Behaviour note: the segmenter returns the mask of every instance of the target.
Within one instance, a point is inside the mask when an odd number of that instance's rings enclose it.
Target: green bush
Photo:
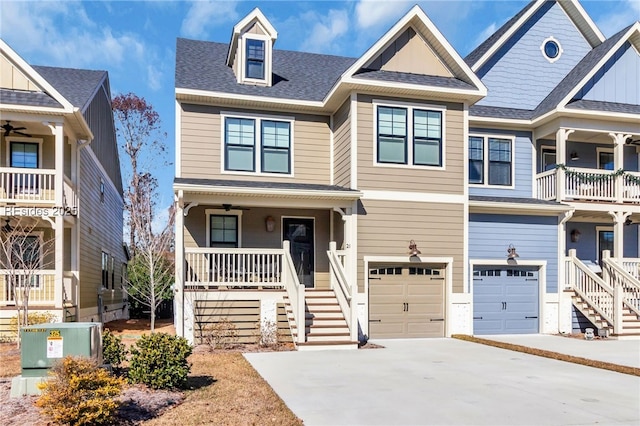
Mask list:
[[[163,389],[180,388],[185,387],[190,368],[187,358],[192,352],[192,347],[184,338],[161,333],[156,333],[149,335],[143,335],[131,349],[131,356],[129,372],[129,380],[133,383],[142,383],[154,389]]]
[[[50,381],[41,382],[38,386],[42,393],[36,402],[36,404],[46,416],[50,417],[55,423],[74,425],[99,425],[112,423],[120,403],[116,398],[120,395],[122,389],[125,384],[124,380],[114,377],[107,371],[99,367],[96,362],[87,358],[66,356],[52,368]]]
[[[27,319],[28,325],[32,325],[55,322],[56,317],[53,313],[47,312],[32,312],[27,315]],[[11,317],[9,326],[12,334],[17,337],[18,333],[18,315]],[[23,323],[22,326],[26,326]]]
[[[122,342],[121,337],[114,335],[109,329],[105,329],[102,335],[103,349],[103,361],[107,364],[111,364],[114,368],[118,368],[122,362],[126,360],[127,351],[125,346]]]

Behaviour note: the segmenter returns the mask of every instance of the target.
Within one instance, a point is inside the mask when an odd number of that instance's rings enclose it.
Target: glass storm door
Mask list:
[[[314,241],[314,219],[287,218],[283,218],[283,240],[290,240],[290,252],[300,283],[310,288],[314,288],[314,268],[315,264]]]

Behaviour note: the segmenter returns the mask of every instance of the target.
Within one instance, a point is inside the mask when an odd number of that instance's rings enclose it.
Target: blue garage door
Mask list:
[[[517,267],[476,267],[473,272],[474,314],[474,334],[478,335],[487,334],[530,334],[539,332],[539,284],[537,268]]]

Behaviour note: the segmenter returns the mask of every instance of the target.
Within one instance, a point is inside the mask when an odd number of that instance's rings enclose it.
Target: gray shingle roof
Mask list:
[[[176,49],[176,69],[175,80],[176,88],[190,89],[235,94],[321,102],[343,72],[347,70],[357,59],[351,58],[291,51],[273,50],[273,83],[271,87],[254,86],[238,84],[232,68],[226,65],[228,44],[178,38]]]
[[[594,69],[599,61],[603,58],[622,37],[628,31],[631,26],[629,26],[609,38],[586,54],[585,56],[573,69],[536,108],[534,113],[534,117],[538,117],[556,108],[561,101],[582,81],[582,79]]]
[[[351,192],[358,193],[358,191],[343,187],[334,185],[307,184],[301,183],[289,183],[258,181],[242,181],[228,180],[210,179],[188,178],[174,178],[174,184],[196,185],[206,187],[231,187],[242,188],[265,189],[285,189],[294,190],[317,191],[336,191],[348,193]]]
[[[92,98],[98,86],[103,80],[107,71],[100,71],[77,69],[52,67],[44,66],[33,66],[34,69],[44,78],[64,97],[74,106],[83,109]]]
[[[402,72],[362,69],[354,75],[354,78],[403,83],[458,89],[477,89],[476,87],[454,77],[450,77],[432,76]]]
[[[535,3],[535,1],[532,1],[525,6],[522,10],[515,15],[488,38],[475,49],[465,57],[464,61],[471,67],[488,51],[492,48],[495,43],[508,31],[509,31],[522,16],[528,12]]]
[[[472,105],[469,109],[470,116],[477,117],[486,117],[510,119],[528,120],[532,118],[533,114],[533,110],[528,110],[511,108],[477,105]]]
[[[601,101],[585,100],[582,99],[571,102],[566,107],[570,109],[586,110],[608,112],[612,112],[634,114],[640,114],[640,105],[636,105]]]
[[[15,90],[0,88],[0,102],[5,104],[42,107],[62,108],[62,105],[45,92],[38,92]]]
[[[480,196],[474,195],[470,195],[468,199],[471,201],[490,202],[503,203],[512,203],[532,205],[547,206],[563,206],[570,207],[559,202],[543,200],[533,198],[504,197]]]

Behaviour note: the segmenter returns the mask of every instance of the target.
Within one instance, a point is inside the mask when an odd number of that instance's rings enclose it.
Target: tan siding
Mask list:
[[[0,87],[3,88],[16,90],[35,91],[42,91],[30,80],[10,61],[6,57],[2,56],[0,59]]]
[[[350,99],[347,99],[334,115],[334,183],[339,186],[350,187],[351,183],[351,126]]]
[[[269,174],[262,175],[254,174],[221,173],[223,151],[220,108],[216,107],[184,104],[181,124],[181,155],[182,177],[189,178],[217,179],[251,181],[262,181],[294,183],[328,184],[330,179],[330,147],[329,118],[325,116],[316,116],[300,114],[282,114],[294,118],[293,135],[293,165],[294,177]],[[259,115],[258,111],[234,110],[241,113]],[[232,110],[225,108],[224,112],[232,112]]]
[[[366,213],[358,216],[358,281],[359,291],[364,291],[365,274],[364,267],[364,256],[406,256],[408,261],[408,248],[410,240],[415,240],[423,257],[453,257],[454,262],[453,273],[453,292],[461,292],[463,287],[464,210],[462,204],[427,203],[365,200],[363,206]]]
[[[403,72],[418,74],[448,77],[452,77],[453,75],[450,70],[446,67],[434,51],[421,37],[417,35],[413,29],[409,28],[403,33],[399,35],[396,39],[368,68],[390,71]]]
[[[373,96],[358,95],[358,189],[368,189],[398,191],[413,191],[437,193],[463,194],[464,184],[464,117],[461,104],[425,101],[425,105],[437,105],[446,107],[445,118],[445,170],[419,167],[391,167],[374,165],[374,146],[376,142],[375,131],[375,113],[372,102]],[[375,99],[385,100],[393,104],[393,101],[380,97],[375,97]],[[403,102],[409,102],[406,98]]]
[[[109,184],[105,182],[105,200],[103,204],[100,200],[100,178],[106,179],[87,150],[92,148],[84,148],[80,153],[79,215],[80,237],[80,308],[84,309],[97,306],[97,296],[98,290],[101,286],[101,254],[103,250],[115,257],[115,292],[108,291],[103,294],[104,304],[109,306],[122,300],[120,288],[121,265],[126,261],[122,245],[123,215],[123,204],[119,195]]]

